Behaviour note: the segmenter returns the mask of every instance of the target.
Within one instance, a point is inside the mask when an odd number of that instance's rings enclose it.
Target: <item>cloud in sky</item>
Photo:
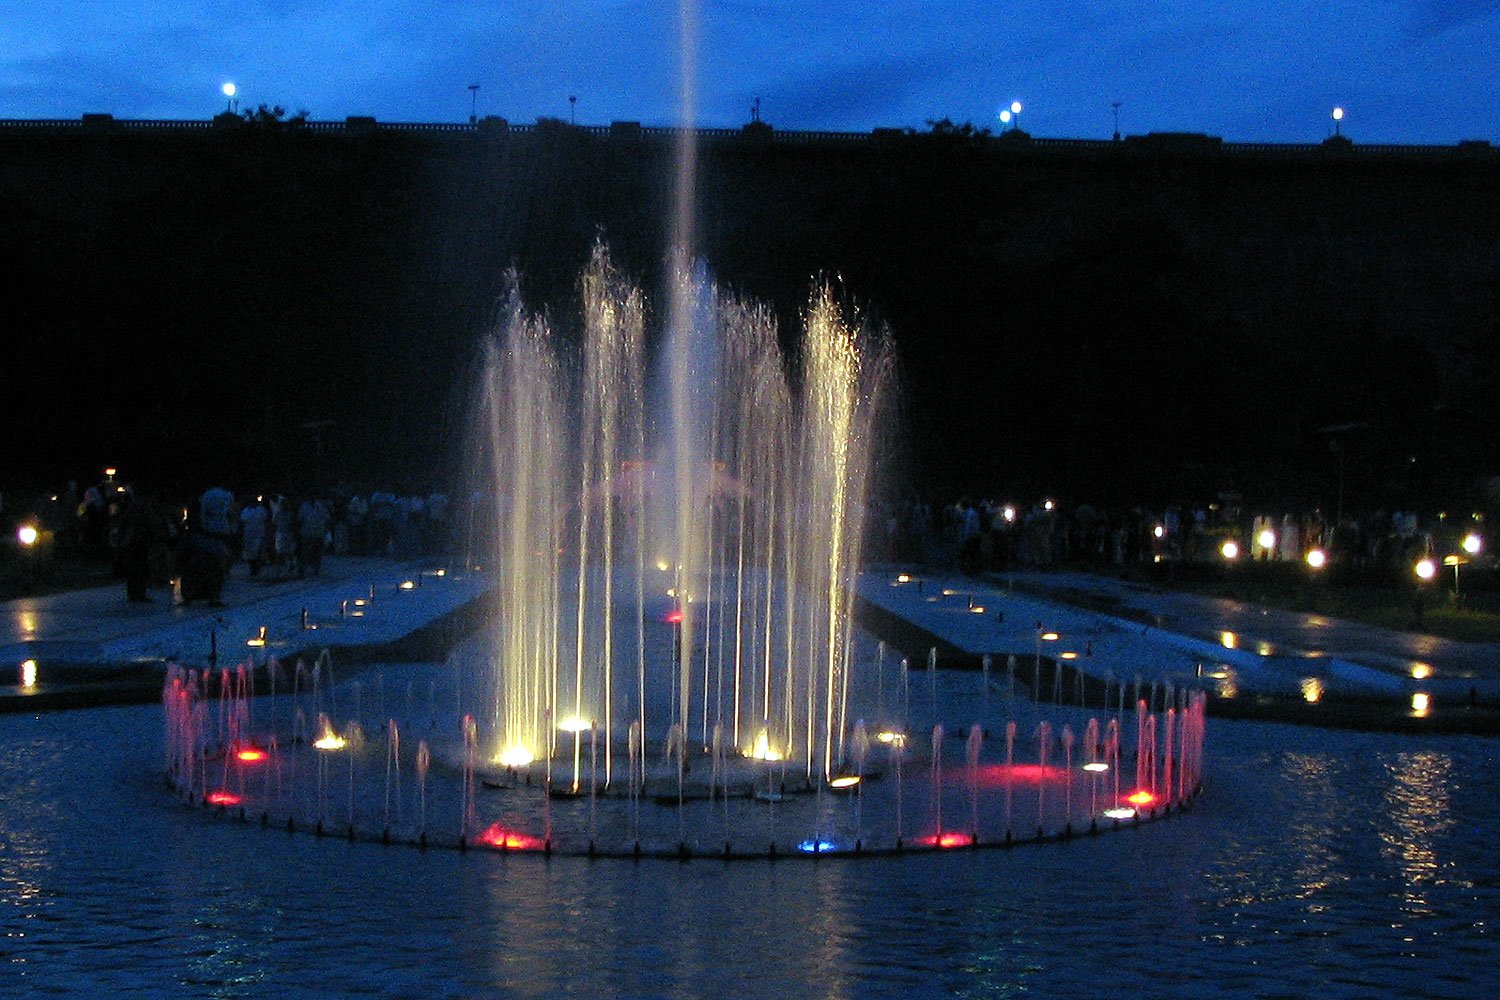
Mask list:
[[[1108,135],[1111,101],[1121,101],[1125,131],[1194,130],[1249,140],[1310,141],[1327,134],[1327,111],[1335,102],[1350,108],[1346,131],[1361,140],[1446,142],[1496,136],[1497,81],[1490,54],[1500,48],[1500,0],[1338,0],[1319,6],[1292,0],[1085,0],[1068,4],[1028,0],[998,6],[987,3],[701,0],[698,109],[703,125],[737,125],[760,95],[767,119],[779,127],[865,130],[878,125],[919,127],[928,119],[946,116],[993,127],[996,107],[1018,98],[1026,104],[1023,126],[1040,135]],[[124,117],[205,117],[220,109],[219,83],[234,78],[246,104],[277,103],[327,119],[368,113],[387,120],[461,120],[469,114],[469,83],[480,83],[479,109],[521,121],[569,114],[568,95],[577,95],[580,122],[635,119],[658,125],[675,120],[679,86],[677,4],[638,0],[453,0],[429,7],[404,0],[255,0],[232,7],[202,2],[37,0],[17,8],[0,27],[0,117],[70,117],[100,109]]]

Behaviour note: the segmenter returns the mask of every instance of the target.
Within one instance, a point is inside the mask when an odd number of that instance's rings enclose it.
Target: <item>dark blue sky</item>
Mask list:
[[[1500,141],[1500,0],[1263,0],[1064,0],[991,3],[700,0],[698,123],[710,126],[739,125],[759,95],[766,120],[779,127],[866,130],[878,126],[912,126],[941,117],[993,126],[1000,105],[1023,101],[1022,128],[1043,136],[1104,137],[1112,131],[1111,102],[1119,100],[1122,132],[1205,131],[1233,140],[1316,141],[1330,132],[1329,109],[1347,107],[1344,132],[1359,141],[1451,143],[1467,137]],[[390,121],[462,121],[469,116],[471,83],[479,83],[478,111],[520,121],[569,114],[568,95],[577,94],[577,121],[596,125],[622,118],[667,125],[678,118],[678,5],[624,0],[248,0],[236,4],[150,0],[33,0],[13,6],[0,26],[0,117],[71,117],[103,110],[121,117],[205,118],[224,107],[219,85],[233,79],[246,106],[278,103],[325,120],[366,113]]]

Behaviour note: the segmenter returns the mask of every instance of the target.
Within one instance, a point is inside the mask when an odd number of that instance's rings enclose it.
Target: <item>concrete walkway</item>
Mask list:
[[[1234,650],[1249,651],[1261,657],[1321,657],[1354,663],[1371,670],[1414,679],[1430,678],[1435,684],[1464,683],[1500,692],[1500,643],[1464,643],[1419,633],[1405,632],[1319,615],[1271,608],[1230,600],[1167,590],[1114,578],[1074,572],[1034,572],[997,575],[992,580],[1062,603],[1096,610],[1112,607],[1111,616],[1141,623],[1220,647],[1225,656]]]
[[[151,604],[127,602],[123,584],[12,600],[0,604],[0,699],[33,696],[105,684],[138,687],[159,680],[162,663],[169,661],[192,667],[227,666],[244,660],[291,656],[318,649],[368,649],[389,646],[472,604],[487,592],[491,582],[485,575],[451,572],[441,563],[334,557],[325,560],[321,576],[301,579],[252,578],[238,565],[223,589],[223,607],[174,603],[170,591],[153,590]]]

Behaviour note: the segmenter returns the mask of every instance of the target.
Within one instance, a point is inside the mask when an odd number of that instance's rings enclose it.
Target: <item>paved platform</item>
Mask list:
[[[1500,645],[1463,643],[1328,618],[1163,590],[1085,573],[1015,573],[978,578],[887,567],[867,571],[859,580],[859,596],[883,614],[916,627],[919,637],[968,668],[987,655],[996,675],[1011,669],[1035,681],[1075,672],[1099,682],[1204,686],[1222,714],[1256,715],[1332,725],[1500,731]],[[912,669],[924,668],[923,656],[908,648]]]
[[[453,571],[443,562],[331,557],[318,578],[251,577],[238,565],[223,589],[222,607],[175,603],[169,590],[152,590],[152,603],[129,603],[122,584],[13,600],[0,606],[0,709],[89,703],[82,691],[119,701],[139,697],[157,683],[167,660],[191,667],[225,666],[249,659],[293,656],[324,648],[337,652],[385,648],[481,600],[491,585],[488,576]]]

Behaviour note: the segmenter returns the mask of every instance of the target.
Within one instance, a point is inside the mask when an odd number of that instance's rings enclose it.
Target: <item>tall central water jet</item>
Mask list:
[[[613,777],[615,732],[636,722],[647,739],[674,730],[706,746],[715,729],[744,756],[798,760],[826,777],[844,756],[850,674],[852,577],[859,563],[872,440],[890,358],[882,338],[843,315],[826,287],[814,295],[806,311],[793,369],[780,350],[775,322],[766,308],[721,294],[699,271],[673,274],[672,299],[691,305],[666,330],[654,393],[645,376],[645,306],[640,292],[621,278],[600,246],[582,277],[580,342],[570,344],[511,295],[488,360],[483,401],[495,502],[491,564],[499,578],[492,723],[499,760],[518,765],[538,756],[571,758],[571,788],[578,792],[584,771],[583,734],[595,723],[603,740],[603,781]]]

